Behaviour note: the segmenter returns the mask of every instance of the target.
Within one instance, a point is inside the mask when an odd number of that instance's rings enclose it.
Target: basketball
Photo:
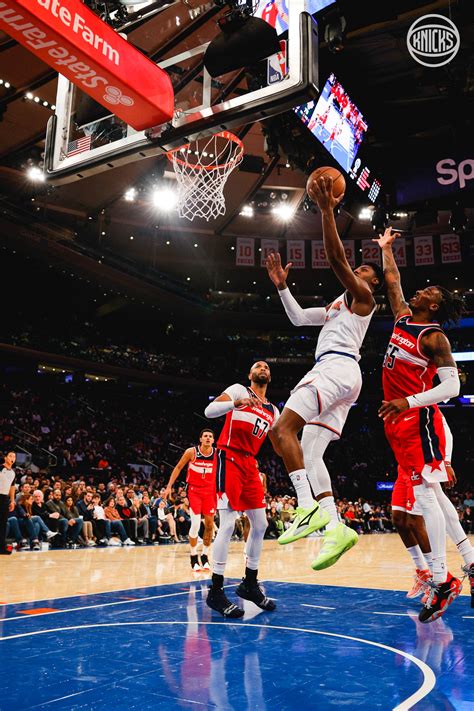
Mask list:
[[[306,186],[306,190],[309,196],[314,202],[312,194],[313,190],[313,184],[321,177],[331,177],[333,180],[333,193],[336,198],[340,197],[345,193],[346,183],[343,175],[339,170],[330,166],[322,166],[313,171],[308,178]]]

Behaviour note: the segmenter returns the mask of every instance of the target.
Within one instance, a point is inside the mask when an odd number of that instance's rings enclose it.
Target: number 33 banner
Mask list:
[[[414,238],[414,244],[415,266],[430,265],[434,265],[434,259],[433,236],[420,236]]]

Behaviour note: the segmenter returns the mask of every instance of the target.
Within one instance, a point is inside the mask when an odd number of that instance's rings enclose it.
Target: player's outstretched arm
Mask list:
[[[380,418],[391,420],[409,408],[417,408],[431,406],[458,396],[460,389],[460,382],[457,367],[452,355],[450,343],[445,334],[440,331],[434,331],[421,338],[421,349],[436,366],[440,384],[431,389],[417,393],[405,398],[396,399],[389,402],[383,401],[379,413]]]
[[[205,409],[204,413],[207,418],[212,419],[223,416],[232,410],[247,406],[252,406],[253,402],[251,398],[247,397],[232,397],[232,392],[231,391],[236,388],[240,389],[240,386],[232,386],[228,389],[231,393],[227,392],[224,392],[210,403]]]
[[[384,235],[380,235],[372,241],[377,242],[382,251],[384,277],[387,290],[387,294],[393,315],[397,319],[404,315],[412,313],[405,299],[402,290],[400,273],[393,254],[392,244],[396,238],[400,236],[400,233],[394,232],[390,226],[385,230]]]
[[[164,497],[163,498],[167,499],[171,493],[171,489],[182,470],[192,459],[194,455],[194,448],[190,448],[186,449],[182,456],[174,468],[172,472],[164,493]]]
[[[333,192],[333,180],[329,177],[323,177],[314,182],[309,196],[318,204],[322,215],[323,235],[324,246],[327,258],[333,271],[341,283],[353,296],[352,310],[360,316],[368,315],[373,310],[375,302],[368,284],[354,273],[347,260],[343,244],[339,236],[334,215],[334,209],[339,203],[343,196],[335,198]]]
[[[296,326],[319,326],[324,324],[326,315],[326,309],[322,307],[314,307],[303,309],[298,303],[291,293],[287,285],[287,281],[289,270],[293,264],[289,262],[284,269],[281,263],[281,257],[279,253],[270,253],[267,258],[266,263],[267,271],[270,278],[277,288],[280,297],[288,317],[292,324]]]

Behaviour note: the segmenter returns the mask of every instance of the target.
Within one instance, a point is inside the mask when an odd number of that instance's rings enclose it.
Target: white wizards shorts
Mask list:
[[[362,378],[358,362],[352,358],[335,354],[327,354],[306,374],[292,391],[285,407],[295,412],[303,418],[307,424],[321,426],[333,433],[333,439],[339,439],[351,407],[357,400],[362,386]]]

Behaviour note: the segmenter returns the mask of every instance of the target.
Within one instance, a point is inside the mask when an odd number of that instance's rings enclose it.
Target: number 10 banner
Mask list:
[[[252,238],[246,238],[238,237],[236,244],[236,266],[249,266],[253,267],[255,264],[255,240]]]

